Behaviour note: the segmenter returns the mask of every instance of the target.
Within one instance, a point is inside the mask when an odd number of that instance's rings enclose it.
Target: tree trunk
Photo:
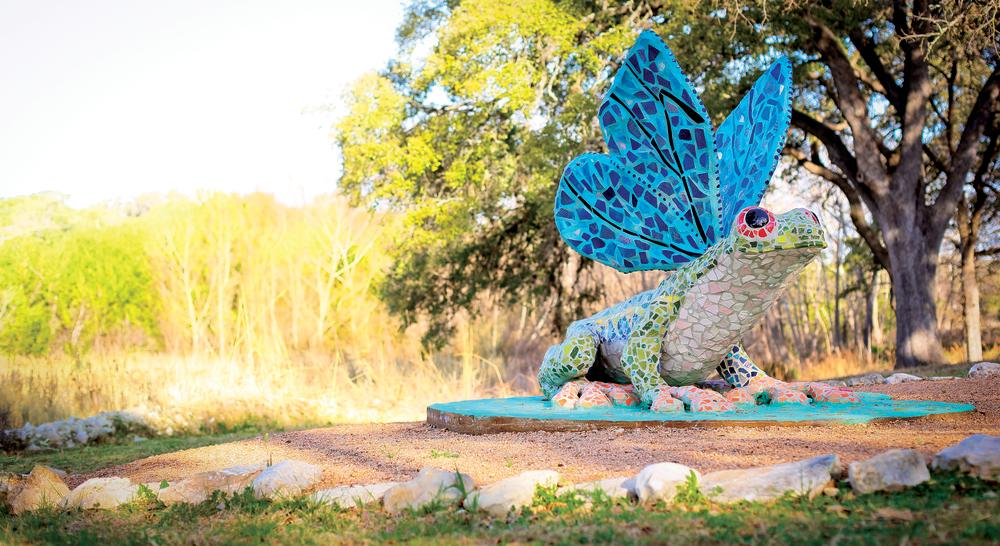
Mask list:
[[[878,269],[873,273],[872,280],[872,302],[871,325],[871,344],[873,348],[881,348],[884,344],[880,313],[879,298],[882,291],[883,282],[882,279],[884,270]]]
[[[896,298],[895,304],[896,320],[896,368],[907,368],[921,365],[942,363],[945,359],[938,335],[934,294],[934,284],[938,255],[935,245],[928,244],[925,234],[909,221],[886,227],[898,229],[898,236],[888,238],[887,247],[892,266],[891,282]],[[936,250],[928,251],[932,246]]]
[[[964,301],[964,317],[966,340],[966,357],[969,362],[977,362],[983,360],[981,336],[980,312],[978,283],[976,275],[975,248],[973,241],[962,241],[961,264],[961,273]]]

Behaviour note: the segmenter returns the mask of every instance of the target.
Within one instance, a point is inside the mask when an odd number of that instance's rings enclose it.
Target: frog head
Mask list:
[[[825,231],[816,214],[804,208],[797,208],[780,215],[776,215],[761,207],[754,206],[743,209],[737,216],[732,229],[733,251],[748,256],[775,253],[800,255],[808,261],[826,247]]]

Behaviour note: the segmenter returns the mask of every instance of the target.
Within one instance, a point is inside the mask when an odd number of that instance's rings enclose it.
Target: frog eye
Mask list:
[[[737,219],[737,229],[740,234],[746,237],[753,238],[762,238],[767,236],[773,232],[776,222],[775,218],[772,213],[760,207],[749,207],[740,212]]]

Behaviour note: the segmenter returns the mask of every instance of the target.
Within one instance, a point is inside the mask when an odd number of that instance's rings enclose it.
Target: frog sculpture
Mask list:
[[[583,154],[568,164],[560,181],[555,200],[555,222],[564,241],[579,254],[624,272],[647,270],[675,271],[654,288],[570,325],[563,342],[547,349],[538,377],[544,396],[563,408],[637,404],[655,411],[733,411],[737,403],[768,403],[859,402],[856,393],[820,383],[787,383],[770,377],[751,361],[739,342],[778,298],[786,285],[826,246],[824,230],[816,214],[802,208],[777,215],[758,206],[784,147],[791,112],[791,67],[787,58],[779,58],[760,78],[716,131],[703,105],[665,43],[652,31],[645,31],[628,52],[597,113],[609,154]],[[725,382],[727,389],[698,388],[715,371]]]

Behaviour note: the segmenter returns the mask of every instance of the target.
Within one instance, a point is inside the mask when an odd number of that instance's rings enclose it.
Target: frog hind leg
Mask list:
[[[734,345],[717,369],[721,377],[733,388],[726,393],[726,398],[733,403],[748,402],[779,404],[809,404],[810,400],[818,402],[849,403],[858,403],[859,399],[856,393],[846,389],[815,382],[787,383],[773,379],[753,363],[741,345]]]
[[[572,331],[563,342],[552,346],[547,350],[537,376],[544,398],[555,400],[556,394],[562,394],[561,399],[572,400],[579,396],[587,382],[573,380],[584,377],[590,368],[597,362],[598,341],[595,336],[587,332],[580,332],[575,335]]]

